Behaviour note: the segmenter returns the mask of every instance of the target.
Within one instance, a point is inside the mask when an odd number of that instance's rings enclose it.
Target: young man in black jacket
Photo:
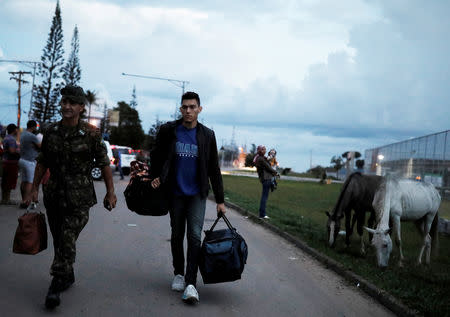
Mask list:
[[[171,230],[171,247],[175,277],[172,283],[172,290],[179,291],[184,291],[182,299],[187,302],[199,302],[199,297],[196,287],[196,283],[201,243],[201,234],[204,221],[206,202],[208,194],[210,180],[217,205],[217,213],[225,213],[223,185],[219,164],[216,141],[214,132],[210,129],[198,122],[198,115],[202,110],[199,96],[194,92],[187,92],[182,96],[180,110],[182,114],[182,119],[162,125],[157,135],[155,148],[151,151],[151,166],[152,186],[156,188],[162,185],[168,193],[172,203],[170,208]],[[186,276],[184,272],[184,253],[183,244],[186,224],[187,223],[187,251]]]

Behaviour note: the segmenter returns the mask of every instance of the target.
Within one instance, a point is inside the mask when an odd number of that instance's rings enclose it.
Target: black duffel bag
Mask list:
[[[224,214],[220,214],[210,229],[205,231],[205,237],[202,243],[200,256],[199,267],[203,280],[204,284],[220,283],[234,281],[240,279],[246,263],[248,254],[248,250],[247,245],[243,237],[232,226]],[[217,223],[222,216],[227,225],[228,229],[213,230]]]
[[[149,176],[149,167],[144,163],[136,161],[131,162],[131,178],[124,192],[125,199],[128,209],[140,215],[153,216],[162,216],[167,214],[169,210],[169,200],[163,186],[161,186],[155,189],[151,186],[151,180]]]

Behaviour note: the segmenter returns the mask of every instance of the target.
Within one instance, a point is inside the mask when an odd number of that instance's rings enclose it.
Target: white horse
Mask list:
[[[421,248],[417,263],[421,264],[424,251],[426,255],[426,264],[430,263],[431,244],[433,241],[433,248],[437,247],[438,230],[437,228],[438,216],[437,212],[440,205],[441,199],[440,195],[432,184],[405,179],[398,179],[388,176],[378,189],[374,197],[373,206],[377,216],[378,223],[376,229],[364,228],[374,234],[372,244],[376,248],[377,262],[379,267],[387,267],[390,254],[392,250],[392,242],[390,236],[389,220],[391,219],[395,234],[395,241],[400,255],[399,266],[402,266],[402,262],[404,258],[401,245],[401,228],[400,221],[415,221],[416,225],[423,236],[423,244]],[[430,233],[434,236],[432,240]]]

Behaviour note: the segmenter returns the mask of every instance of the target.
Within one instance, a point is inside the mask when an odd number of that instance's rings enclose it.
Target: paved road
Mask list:
[[[289,243],[230,209],[228,213],[231,222],[245,238],[249,246],[249,256],[242,280],[230,283],[211,285],[204,285],[199,274],[198,288],[201,302],[195,306],[185,305],[180,298],[181,294],[170,290],[172,275],[169,236],[169,217],[142,217],[129,212],[126,208],[122,194],[128,180],[120,181],[115,175],[116,189],[119,199],[119,206],[111,213],[101,208],[100,203],[91,209],[90,221],[80,236],[78,244],[78,256],[75,266],[76,284],[62,295],[62,305],[51,313],[45,310],[43,303],[50,279],[48,272],[53,253],[52,247],[35,256],[12,254],[12,241],[17,223],[17,218],[23,211],[13,206],[0,206],[0,316],[199,316],[392,316],[391,312],[332,272],[327,270],[307,255]],[[205,228],[211,226],[215,216],[215,205],[208,201]],[[95,182],[99,202],[104,194],[104,185],[100,182]]]

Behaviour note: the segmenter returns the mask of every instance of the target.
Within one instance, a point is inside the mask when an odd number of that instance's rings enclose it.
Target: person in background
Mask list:
[[[16,125],[11,123],[7,127],[7,134],[3,141],[3,158],[2,165],[3,171],[1,185],[2,193],[2,197],[1,204],[10,205],[17,204],[10,199],[11,190],[15,189],[16,187],[18,175],[18,163],[20,156],[19,152],[20,150],[18,145],[16,141],[18,130]]]
[[[33,120],[29,120],[27,123],[27,129],[22,132],[20,139],[20,150],[21,156],[19,162],[19,166],[21,178],[21,188],[22,201],[20,204],[20,208],[27,208],[28,206],[27,200],[30,200],[29,196],[31,192],[32,185],[36,163],[36,158],[38,154],[38,150],[41,146],[41,142],[35,133],[37,129],[37,123]]]
[[[194,92],[187,92],[182,96],[180,110],[183,118],[162,125],[156,137],[156,145],[151,154],[151,170],[152,186],[156,188],[163,184],[171,198],[172,205],[170,209],[171,239],[171,250],[173,259],[174,277],[171,290],[184,291],[182,298],[185,302],[194,303],[199,302],[199,296],[196,288],[196,284],[201,244],[201,235],[204,222],[206,203],[210,182],[212,187],[217,205],[216,208],[218,217],[225,212],[223,183],[219,165],[216,141],[214,131],[198,122],[198,116],[202,109],[199,95]],[[183,242],[187,225],[187,254],[186,275],[184,275],[185,269],[185,262]]]
[[[273,169],[276,169],[278,165],[278,162],[276,158],[277,153],[275,149],[271,149],[268,153],[268,157],[267,158],[270,164]]]
[[[106,147],[97,128],[80,119],[85,110],[86,96],[82,88],[78,86],[67,85],[60,92],[62,96],[60,103],[62,119],[46,127],[42,142],[41,151],[38,156],[33,182],[31,199],[38,202],[38,192],[39,186],[47,170],[50,169],[50,177],[47,184],[43,186],[44,200],[50,230],[53,238],[54,258],[49,272],[53,277],[45,299],[45,306],[50,310],[60,305],[60,294],[72,285],[75,281],[73,265],[76,257],[76,242],[79,235],[89,220],[89,209],[97,202],[91,173],[94,163],[101,168],[106,188],[106,194],[103,201],[105,208],[111,211],[115,206],[117,199],[115,195],[111,169]]]
[[[266,147],[260,144],[257,148],[257,154],[256,154],[253,162],[257,169],[259,179],[262,184],[262,193],[260,202],[259,213],[259,217],[262,219],[269,219],[270,217],[266,215],[266,205],[268,198],[269,192],[272,185],[272,178],[275,176],[279,176],[279,174],[271,167],[269,162],[265,156],[266,152]]]
[[[356,167],[357,167],[356,171],[362,174],[364,173],[364,165],[365,161],[361,159],[357,159],[359,160],[356,160]]]
[[[120,174],[120,179],[123,180],[124,178],[124,174],[122,168],[122,159],[121,152],[122,151],[118,150],[118,162],[117,162],[119,174]]]
[[[275,170],[277,170],[278,164],[278,160],[277,162],[276,155],[277,153],[275,149],[271,149],[268,154],[268,160],[269,162],[271,167]],[[271,191],[273,192],[277,187],[276,175],[272,178]]]

